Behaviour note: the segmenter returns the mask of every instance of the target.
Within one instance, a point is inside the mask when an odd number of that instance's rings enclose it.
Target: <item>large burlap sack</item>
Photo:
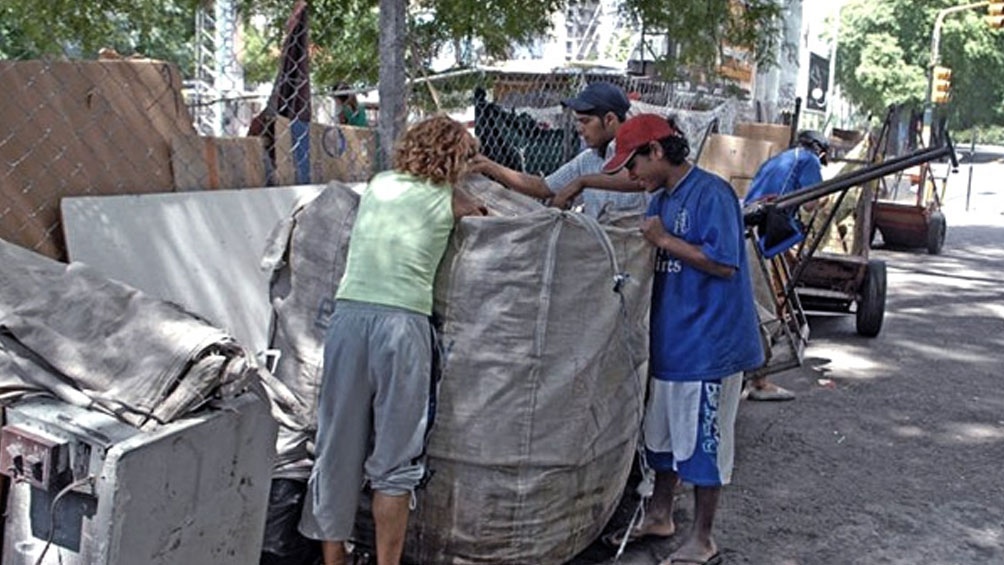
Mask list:
[[[441,337],[445,351],[437,417],[428,451],[428,465],[435,473],[426,490],[420,491],[417,509],[410,523],[406,556],[415,563],[563,563],[582,550],[597,536],[615,508],[630,469],[643,408],[652,253],[636,228],[601,226],[585,216],[540,208],[519,216],[465,219],[458,226],[439,270],[435,310],[442,322]],[[622,286],[614,280],[625,273],[631,275]]]
[[[432,480],[418,495],[418,505],[410,520],[406,558],[414,563],[562,563],[581,551],[597,536],[615,508],[630,469],[642,416],[647,356],[647,322],[652,273],[652,251],[633,222],[626,228],[598,224],[586,216],[550,209],[488,181],[478,181],[468,187],[493,212],[491,217],[462,219],[456,227],[437,277],[435,308],[444,355],[437,416],[428,451]],[[273,346],[282,352],[276,373],[309,412],[298,416],[303,428],[280,431],[277,475],[307,477],[314,426],[324,321],[342,271],[356,202],[336,182],[300,211],[277,249],[286,261],[271,261],[276,270],[272,292],[276,319]]]

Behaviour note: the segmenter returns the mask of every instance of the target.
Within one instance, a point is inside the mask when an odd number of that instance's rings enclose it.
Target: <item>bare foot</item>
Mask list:
[[[668,538],[675,534],[675,524],[671,521],[650,520],[646,518],[641,524],[637,526],[629,533],[626,528],[621,530],[616,531],[604,537],[604,542],[608,545],[614,547],[618,547],[622,544],[625,534],[628,534],[628,538],[627,542],[630,543],[647,538]]]

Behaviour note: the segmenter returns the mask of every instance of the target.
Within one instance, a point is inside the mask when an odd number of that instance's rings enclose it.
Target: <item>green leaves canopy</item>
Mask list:
[[[95,58],[100,48],[110,47],[127,56],[135,53],[176,62],[187,74],[193,69],[195,13],[200,5],[212,12],[212,0],[3,0],[0,4],[0,58],[74,57]],[[413,0],[409,1],[410,33],[406,41],[410,68],[421,69],[446,47],[451,48],[458,66],[470,65],[485,58],[503,58],[517,45],[527,43],[549,32],[553,14],[578,0]],[[679,65],[707,69],[714,68],[724,45],[747,51],[762,63],[769,61],[777,41],[779,4],[774,0],[624,0],[622,16],[640,24],[650,33],[666,33],[677,48],[668,62],[671,69]],[[317,80],[327,85],[341,81],[374,84],[378,73],[378,0],[309,0],[313,51],[312,69]],[[294,0],[237,0],[238,8],[247,23],[254,19],[259,25],[244,27],[245,74],[250,82],[268,82],[273,78],[285,23]]]
[[[881,116],[890,104],[905,104],[919,109],[925,101],[931,53],[932,32],[938,10],[969,2],[941,0],[920,3],[913,0],[851,0],[842,9],[837,57],[836,78],[846,96],[865,111]],[[950,14],[945,18],[940,40],[940,63],[952,69],[952,99],[946,109],[955,127],[965,128],[975,124],[1000,123],[1004,115],[1004,32],[991,30],[983,21],[984,8]]]
[[[0,57],[20,59],[67,56],[77,58],[95,58],[101,48],[112,48],[124,55],[140,54],[152,57],[167,58],[186,68],[193,58],[194,28],[194,16],[199,0],[49,0],[42,2],[35,0],[3,0],[0,4]]]

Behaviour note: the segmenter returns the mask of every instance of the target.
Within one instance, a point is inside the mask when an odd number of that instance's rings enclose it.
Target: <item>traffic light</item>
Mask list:
[[[985,20],[990,27],[994,29],[999,29],[1004,28],[1004,2],[990,2],[987,7],[988,14],[985,18]]]
[[[948,102],[951,86],[950,82],[951,78],[951,69],[943,66],[935,66],[932,71],[932,102],[936,104],[943,104]]]

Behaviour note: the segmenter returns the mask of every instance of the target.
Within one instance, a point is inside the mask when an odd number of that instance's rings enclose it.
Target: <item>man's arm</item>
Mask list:
[[[543,178],[513,170],[501,165],[482,155],[478,155],[472,159],[470,168],[471,172],[484,174],[510,189],[535,198],[544,199],[550,198],[552,195]]]
[[[592,174],[579,176],[559,190],[551,201],[551,205],[560,208],[566,208],[586,188],[598,189],[619,192],[640,192],[644,190],[643,186],[638,182],[631,180],[626,170],[622,170],[615,174]]]
[[[645,238],[654,245],[664,250],[670,255],[710,275],[722,278],[731,278],[738,270],[734,267],[717,262],[708,258],[699,246],[687,242],[666,232],[661,220],[657,215],[645,219],[642,225],[642,232]]]

